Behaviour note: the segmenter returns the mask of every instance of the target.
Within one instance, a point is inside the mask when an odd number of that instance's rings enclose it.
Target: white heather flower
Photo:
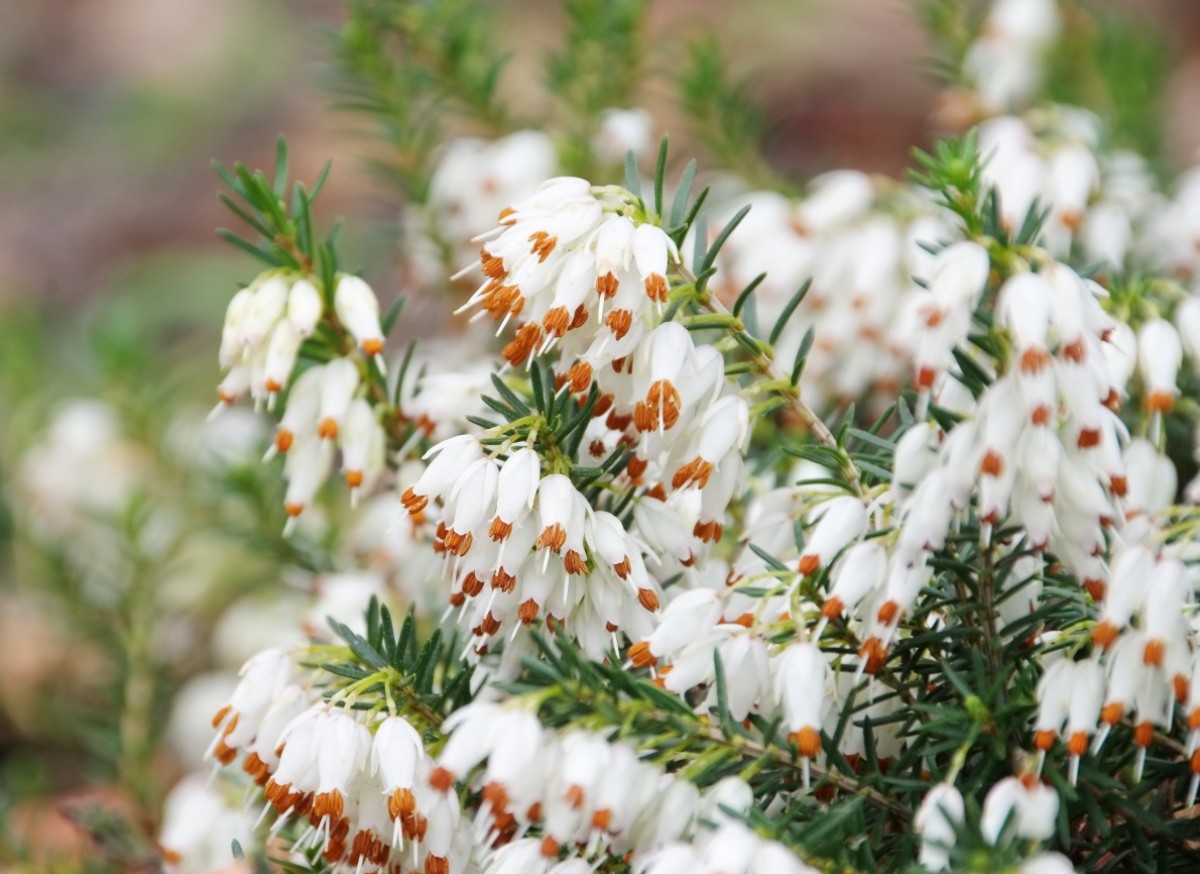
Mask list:
[[[540,481],[537,496],[537,506],[540,532],[535,543],[536,550],[547,550],[562,556],[567,573],[581,573],[584,569],[584,538],[586,521],[590,513],[590,507],[574,486],[568,477],[561,474],[551,474]]]
[[[1143,581],[1146,590],[1141,629],[1147,638],[1143,651],[1143,660],[1145,664],[1161,668],[1174,652],[1187,652],[1186,605],[1192,595],[1184,564],[1175,558],[1163,557],[1158,561],[1148,580]]]
[[[1068,698],[1068,714],[1065,730],[1068,752],[1076,761],[1086,752],[1089,735],[1096,730],[1104,701],[1105,681],[1101,665],[1095,659],[1074,664],[1073,681]],[[1075,761],[1072,767],[1072,780],[1074,780]]]
[[[711,630],[720,618],[721,606],[715,591],[708,589],[696,589],[679,594],[663,609],[658,626],[647,640],[636,643],[630,648],[628,655],[634,665],[641,667],[653,664],[656,660],[672,655],[700,634]]]
[[[814,644],[803,642],[789,645],[774,660],[774,691],[789,732],[789,739],[795,743],[801,755],[807,758],[815,757],[821,750],[820,730],[829,701],[828,692],[831,676],[825,656]]]
[[[1047,335],[1051,314],[1050,302],[1052,295],[1045,278],[1040,274],[1026,272],[1016,274],[1004,283],[1000,291],[996,306],[998,321],[1009,330],[1019,359],[1020,373],[1027,375],[1035,375],[1049,364],[1050,358],[1047,348]]]
[[[308,698],[301,688],[295,685],[287,685],[275,694],[257,729],[256,735],[243,762],[243,770],[253,778],[258,785],[264,786],[279,766],[280,760],[278,748],[285,729],[309,706]]]
[[[284,503],[285,512],[289,518],[289,524],[303,513],[315,498],[316,494],[332,472],[334,447],[330,441],[312,437],[291,449],[286,457],[284,473],[287,481]]]
[[[1052,787],[1034,780],[1024,780],[1009,776],[995,784],[988,793],[984,801],[981,823],[981,830],[987,843],[996,844],[1003,832],[1026,840],[1041,841],[1049,839],[1055,832],[1059,803],[1057,792]],[[1005,832],[1006,823],[1011,831]]]
[[[520,522],[533,507],[540,480],[540,458],[532,448],[524,447],[511,453],[500,469],[496,489],[496,501],[495,516],[489,528],[489,534],[493,540],[505,540],[511,535],[514,524]]]
[[[1075,874],[1076,870],[1068,858],[1060,854],[1052,853],[1041,853],[1025,861],[1021,866],[1019,874]]]
[[[1109,201],[1102,201],[1091,208],[1087,213],[1080,231],[1080,242],[1090,261],[1101,262],[1113,267],[1118,267],[1124,263],[1132,241],[1133,230],[1127,210],[1119,204]]]
[[[1174,324],[1181,341],[1182,347],[1188,357],[1192,359],[1193,367],[1200,366],[1200,297],[1189,295],[1176,305],[1174,313]]]
[[[893,456],[893,491],[904,497],[933,469],[937,462],[937,429],[928,422],[918,422],[906,431],[896,443]]]
[[[458,480],[463,471],[481,455],[481,446],[473,435],[466,434],[446,439],[429,450],[423,458],[430,462],[418,479],[402,493],[403,505],[414,518],[425,509],[431,499],[439,499],[448,492]]]
[[[509,708],[502,711],[500,717],[493,723],[494,741],[483,776],[485,799],[498,818],[509,813],[523,819],[527,818],[529,808],[541,800],[549,771],[558,767],[556,757],[548,753],[549,738],[534,713],[517,708]]]
[[[278,320],[286,315],[289,289],[287,282],[280,275],[273,275],[261,282],[253,292],[240,325],[241,344],[248,349],[254,349],[261,346]]]
[[[416,813],[416,801],[413,789],[417,779],[418,766],[423,761],[424,751],[420,736],[410,723],[400,717],[392,716],[384,719],[376,729],[371,750],[371,771],[377,775],[386,801],[389,816],[397,829],[402,828],[404,822],[413,818]]]
[[[1052,206],[1053,217],[1071,231],[1077,230],[1083,222],[1090,198],[1100,180],[1100,169],[1092,149],[1082,144],[1067,144],[1053,151],[1050,157],[1047,176],[1050,190],[1049,199]]]
[[[290,815],[299,807],[311,801],[311,795],[316,789],[319,779],[316,756],[317,750],[316,737],[324,710],[318,704],[310,707],[292,720],[279,737],[279,743],[283,746],[277,767],[264,788],[264,795],[282,817]]]
[[[307,369],[296,378],[288,392],[286,408],[276,428],[271,454],[288,452],[297,439],[304,440],[316,434],[323,373],[322,366],[315,366]]]
[[[953,350],[967,339],[972,317],[987,280],[990,264],[986,251],[978,244],[963,241],[945,247],[933,258],[927,290],[923,293],[917,292],[910,298],[912,313],[918,327],[914,359],[917,387],[922,390],[932,389],[938,376],[953,363]]]
[[[914,820],[914,827],[921,836],[919,859],[920,864],[933,871],[945,870],[949,865],[950,849],[956,842],[956,830],[963,824],[965,812],[963,796],[953,785],[941,783],[931,788],[923,798]]]
[[[438,758],[438,766],[429,775],[431,784],[440,791],[448,791],[454,780],[466,777],[470,770],[487,758],[491,752],[495,741],[494,725],[504,717],[504,708],[494,703],[483,701],[477,701],[454,712],[445,722],[444,730],[450,735]]]
[[[428,200],[431,222],[440,238],[453,248],[455,263],[464,263],[478,252],[471,240],[494,225],[502,209],[533,194],[542,181],[554,175],[557,162],[555,146],[550,137],[540,131],[522,130],[491,142],[475,138],[459,138],[447,144],[437,163],[430,180]]]
[[[239,672],[240,680],[228,702],[219,709],[212,719],[213,728],[218,732],[211,748],[211,753],[221,764],[230,764],[240,749],[244,749],[254,737],[263,718],[277,693],[289,682],[293,672],[291,659],[281,650],[263,650],[248,661]]]
[[[1178,483],[1175,467],[1169,458],[1159,453],[1151,442],[1142,438],[1134,438],[1126,448],[1123,454],[1128,485],[1126,496],[1126,515],[1146,514],[1153,515],[1165,509],[1174,501]]]
[[[357,398],[351,402],[345,417],[345,421],[339,437],[339,443],[342,454],[342,470],[347,485],[351,490],[352,502],[356,502],[359,489],[369,491],[382,473],[385,466],[386,437],[371,405],[363,398]]]
[[[727,683],[727,703],[730,716],[739,723],[746,718],[769,688],[770,678],[770,665],[766,646],[762,639],[751,632],[731,634],[718,648]],[[711,689],[715,704],[716,688]]]
[[[365,354],[377,357],[383,350],[384,343],[380,321],[380,305],[374,292],[364,280],[354,275],[341,275],[338,280],[334,295],[334,306],[338,319],[348,331]]]
[[[301,338],[310,337],[323,314],[324,306],[320,292],[312,282],[304,277],[293,283],[289,291],[286,314],[288,322]]]
[[[1065,725],[1068,751],[1072,757],[1082,756],[1087,750],[1089,736],[1095,729],[1099,719],[1105,689],[1102,669],[1098,661],[1073,662],[1064,658],[1053,663],[1046,671],[1037,687],[1038,713],[1035,723],[1035,747],[1042,752],[1048,751]]]
[[[282,391],[289,381],[299,353],[302,338],[290,321],[281,319],[272,330],[267,346],[263,369],[263,383],[261,388],[272,396]]]
[[[474,460],[462,473],[451,490],[445,501],[446,512],[444,521],[445,531],[442,535],[446,549],[460,556],[466,554],[474,540],[474,531],[493,511],[499,476],[499,465],[488,456]]]
[[[371,735],[365,726],[342,710],[336,709],[327,713],[317,728],[315,736],[318,782],[313,801],[312,815],[318,819],[328,817],[333,821],[341,819],[346,811],[345,804],[352,782],[363,769],[371,750]]]
[[[1126,627],[1134,613],[1142,604],[1146,596],[1145,583],[1155,568],[1154,555],[1146,548],[1138,544],[1132,544],[1123,549],[1114,559],[1108,584],[1104,593],[1100,619],[1093,633],[1093,640],[1104,649],[1111,647],[1120,630]]]
[[[244,347],[244,327],[254,295],[254,288],[248,287],[239,290],[231,299],[227,307],[223,325],[219,353],[219,363],[222,368],[231,368],[241,360]]]
[[[222,405],[229,406],[234,404],[250,389],[253,378],[250,366],[236,365],[229,369],[218,386],[217,390],[219,402],[217,409]]]
[[[982,172],[984,186],[997,188],[1000,201],[1001,224],[1014,232],[1021,225],[1034,202],[1044,192],[1047,169],[1045,162],[1033,149],[1032,134],[1022,120],[1012,117],[993,118],[980,125],[979,146],[980,154],[989,155]]]
[[[836,496],[818,507],[820,514],[808,535],[799,563],[799,572],[804,575],[814,574],[822,567],[827,566],[842,549],[865,532],[869,523],[865,504],[855,496]]]
[[[328,441],[337,438],[344,417],[359,386],[360,374],[355,362],[347,358],[336,358],[323,366],[319,401],[317,434],[323,440]]]
[[[1172,410],[1178,391],[1176,384],[1177,374],[1182,361],[1182,347],[1179,335],[1174,326],[1164,319],[1156,318],[1145,322],[1138,331],[1137,342],[1139,367],[1145,388],[1144,406],[1150,411],[1162,413]]]
[[[853,613],[861,601],[873,590],[881,586],[886,578],[888,566],[888,554],[876,539],[858,543],[848,547],[837,562],[832,573],[832,580],[827,599],[822,608],[822,616],[830,621],[847,612]]]

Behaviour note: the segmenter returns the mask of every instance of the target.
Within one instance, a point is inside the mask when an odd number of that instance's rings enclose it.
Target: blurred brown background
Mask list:
[[[324,213],[351,215],[360,227],[372,222],[386,231],[395,206],[361,166],[364,137],[361,121],[334,110],[321,82],[328,75],[327,36],[339,21],[339,4],[330,0],[42,0],[5,3],[0,30],[0,299],[33,295],[70,308],[123,287],[144,284],[164,294],[209,271],[224,281],[227,256],[211,231],[224,220],[209,160],[268,165],[277,133],[289,136],[299,176],[312,179],[324,158],[333,156],[335,169]],[[773,163],[792,178],[844,164],[895,173],[906,167],[908,147],[928,140],[928,121],[937,90],[926,65],[929,48],[909,0],[660,0],[653,10],[652,33],[677,34],[715,28],[738,72],[751,77],[766,118],[766,146]],[[1171,121],[1166,136],[1168,158],[1178,166],[1190,162],[1200,144],[1200,4],[1192,0],[1115,0],[1095,6],[1123,10],[1162,29],[1177,59],[1168,94]],[[506,3],[504,40],[516,53],[504,86],[522,100],[540,76],[537,48],[555,42],[555,3],[546,0]],[[650,107],[667,100],[669,84],[661,78],[646,97]],[[664,54],[649,59],[655,69],[669,69],[672,58]]]

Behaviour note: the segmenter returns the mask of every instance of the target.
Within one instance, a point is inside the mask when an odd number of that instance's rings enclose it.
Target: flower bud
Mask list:
[[[318,435],[324,440],[331,440],[337,438],[341,424],[359,384],[360,376],[358,368],[352,360],[345,358],[337,358],[323,366],[318,418]]]
[[[313,332],[323,313],[323,303],[321,295],[317,288],[307,278],[301,278],[292,285],[288,295],[287,318],[295,331],[302,338],[310,336]]]
[[[963,823],[965,812],[964,801],[960,792],[952,785],[942,783],[931,788],[925,795],[918,809],[914,822],[915,829],[921,835],[920,864],[933,871],[944,870],[949,867],[950,857],[949,849],[956,843],[956,830]]]
[[[384,343],[380,322],[380,310],[379,303],[372,289],[361,278],[351,275],[344,275],[339,278],[334,297],[335,311],[340,322],[347,329],[363,351],[369,355],[377,355],[382,352]]]
[[[1144,406],[1152,412],[1167,412],[1171,410],[1178,392],[1176,385],[1177,374],[1182,361],[1182,348],[1179,335],[1173,326],[1162,318],[1148,320],[1139,330],[1137,338],[1138,360],[1145,391]]]
[[[248,306],[242,326],[244,344],[249,347],[257,347],[264,341],[278,320],[286,314],[288,294],[287,282],[277,274],[268,278],[255,290]]]
[[[263,371],[263,387],[267,393],[273,395],[279,393],[286,387],[296,362],[302,339],[289,320],[279,320],[271,331]]]
[[[866,530],[868,521],[866,507],[858,498],[851,496],[839,496],[829,500],[820,507],[821,515],[808,537],[799,564],[800,573],[806,575],[815,574],[820,567],[827,566],[837,553]]]

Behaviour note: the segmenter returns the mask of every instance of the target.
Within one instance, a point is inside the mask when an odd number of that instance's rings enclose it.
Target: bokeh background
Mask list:
[[[329,78],[327,43],[340,18],[339,3],[324,0],[44,0],[5,4],[0,51],[0,301],[37,299],[65,319],[98,301],[135,293],[139,286],[153,299],[201,296],[206,281],[227,281],[239,262],[211,233],[224,219],[209,161],[269,164],[276,135],[288,135],[299,177],[312,178],[328,156],[336,167],[323,211],[385,226],[395,208],[364,168],[364,128],[355,117],[339,111],[321,83]],[[653,8],[651,31],[670,35],[716,29],[737,73],[748,76],[765,117],[765,149],[774,166],[797,180],[838,165],[895,173],[907,166],[909,146],[928,142],[939,89],[927,65],[932,48],[908,0],[661,0]],[[1191,160],[1200,146],[1200,5],[1188,0],[1101,0],[1093,5],[1134,15],[1139,26],[1159,32],[1171,57],[1164,140],[1167,157],[1177,167]],[[540,50],[556,43],[556,4],[547,0],[506,2],[500,41],[517,52],[505,77],[505,91],[535,100]],[[654,67],[670,68],[671,56],[651,57]],[[650,93],[647,105],[665,104],[669,95]]]

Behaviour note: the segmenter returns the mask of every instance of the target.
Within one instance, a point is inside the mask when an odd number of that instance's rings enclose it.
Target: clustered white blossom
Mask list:
[[[367,367],[383,367],[379,301],[370,287],[356,275],[339,276],[329,308],[321,291],[310,277],[292,277],[270,270],[234,296],[226,312],[219,358],[227,372],[218,389],[221,405],[232,405],[248,393],[257,405],[273,406],[278,395],[287,390],[287,405],[276,431],[272,453],[286,454],[285,473],[288,484],[284,507],[291,520],[300,516],[332,472],[335,452],[340,449],[343,475],[353,494],[371,489],[385,467],[385,435],[374,408],[365,398]],[[303,341],[314,333],[329,309],[356,346],[354,352],[305,369],[292,381]]]
[[[994,846],[1005,840],[1019,839],[1040,843],[1051,837],[1054,832],[1059,805],[1058,795],[1052,788],[1032,780],[1009,777],[997,782],[989,791],[984,801],[980,827],[987,844]],[[922,839],[919,862],[932,872],[950,868],[950,849],[956,843],[958,832],[964,825],[964,799],[953,785],[940,783],[927,792],[915,816],[915,826]],[[1057,853],[1041,853],[1026,860],[1019,869],[1020,874],[1069,874],[1075,870],[1067,858]]]
[[[550,180],[534,197],[501,211],[501,226],[489,236],[480,256],[485,280],[463,308],[476,307],[505,326],[515,321],[515,337],[504,348],[504,358],[514,369],[553,347],[558,350],[557,386],[585,403],[590,390],[599,392],[575,457],[542,458],[528,441],[506,442],[499,453],[470,433],[449,438],[430,449],[424,470],[403,492],[402,501],[415,520],[437,522],[435,548],[446,556],[453,605],[459,606],[477,652],[539,619],[569,627],[591,657],[601,658],[619,631],[633,639],[648,633],[661,598],[660,580],[697,565],[721,535],[726,509],[742,479],[741,449],[748,435],[748,405],[724,378],[722,355],[711,345],[697,345],[682,324],[660,321],[668,295],[668,271],[679,258],[671,240],[657,224],[630,219],[628,196],[617,189],[596,189],[583,179]],[[646,496],[635,505],[631,530],[613,513],[593,506],[567,475],[572,465],[595,466],[626,447],[632,453],[614,485]]]
[[[357,711],[325,701],[319,688],[303,685],[290,655],[278,650],[265,650],[243,667],[239,684],[211,721],[217,733],[208,753],[218,762],[229,765],[240,758],[241,768],[264,792],[266,803],[259,821],[274,810],[273,834],[292,821],[306,824],[291,851],[317,850],[328,863],[362,871],[413,870],[433,874],[464,870],[472,846],[464,829],[458,796],[445,790],[417,729],[402,717]]]
[[[550,730],[543,728],[536,714],[518,702],[476,702],[456,712],[444,726],[451,734],[429,779],[449,792],[452,784],[471,775],[483,798],[474,823],[477,845],[484,850],[475,858],[480,871],[495,874],[523,872],[584,872],[609,856],[627,857],[634,870],[669,874],[698,859],[707,860],[700,870],[807,872],[813,870],[778,843],[763,840],[740,821],[754,803],[751,788],[739,778],[726,778],[702,794],[695,785],[644,761],[635,746],[582,729]],[[525,836],[534,825],[539,826],[539,837]],[[558,861],[564,849],[569,857]]]

